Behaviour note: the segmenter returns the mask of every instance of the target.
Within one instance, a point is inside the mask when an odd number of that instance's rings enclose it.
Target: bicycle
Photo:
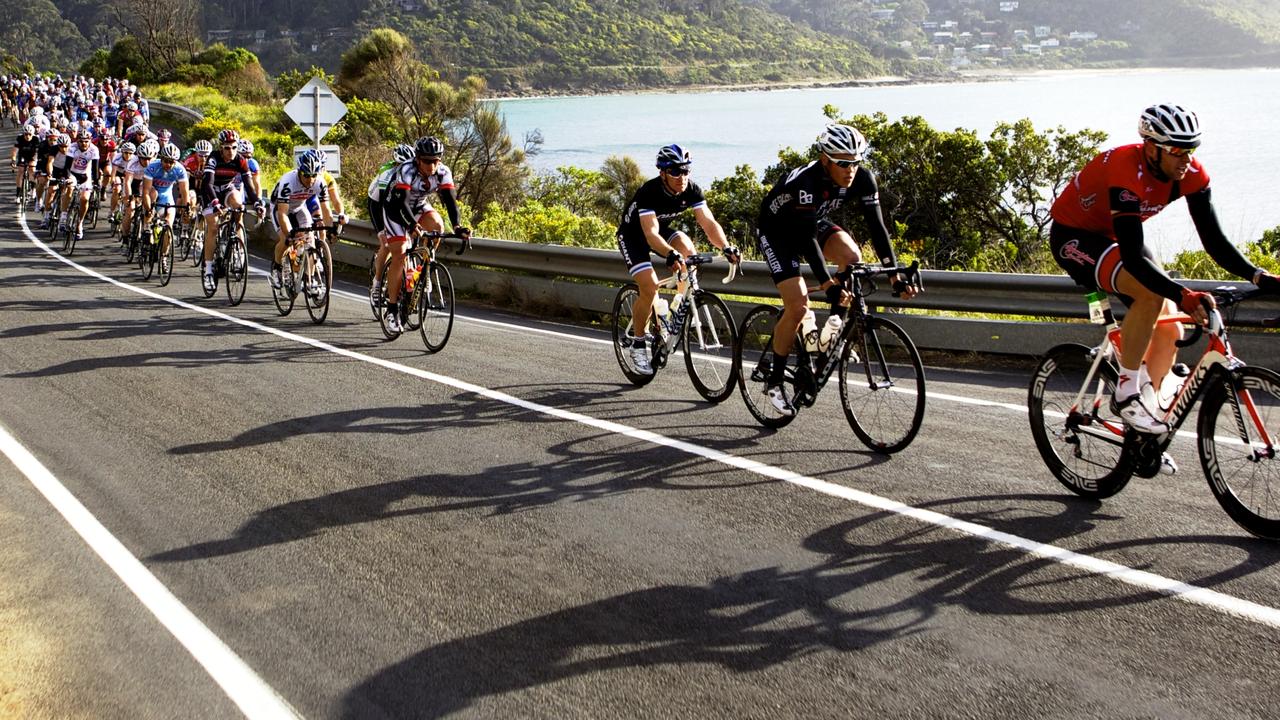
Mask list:
[[[203,260],[203,240],[205,231],[200,208],[196,206],[192,211],[189,221],[183,221],[181,217],[176,219],[174,233],[177,244],[176,252],[180,261],[192,260],[194,267],[199,267]]]
[[[633,327],[634,304],[640,294],[636,283],[628,283],[619,288],[612,306],[611,320],[613,344],[617,361],[625,377],[635,386],[646,386],[667,363],[671,354],[682,349],[688,374],[697,392],[710,403],[719,403],[731,395],[736,378],[735,367],[732,361],[737,332],[730,310],[722,299],[699,286],[697,267],[715,262],[712,254],[700,254],[684,259],[686,270],[663,279],[658,285],[659,289],[675,287],[681,282],[687,282],[685,292],[676,295],[666,318],[659,314],[656,308],[651,309],[651,324],[659,330],[653,336],[653,347],[650,363],[653,372],[643,373],[635,368],[629,329]],[[731,263],[723,284],[731,282],[741,269],[739,263]]]
[[[63,225],[60,229],[63,235],[63,254],[67,256],[73,255],[77,240],[76,236],[77,228],[82,227],[85,215],[80,212],[78,199],[75,192],[71,192],[72,214],[67,224]],[[74,185],[74,180],[68,184]]]
[[[1120,329],[1104,297],[1102,317],[1106,332],[1102,343],[1091,348],[1074,342],[1055,346],[1045,353],[1033,374],[1028,393],[1029,420],[1037,448],[1051,473],[1063,486],[1080,496],[1096,500],[1110,497],[1121,491],[1133,477],[1152,478],[1159,472],[1162,456],[1197,401],[1202,400],[1195,430],[1200,462],[1214,496],[1229,517],[1250,533],[1267,539],[1280,539],[1280,493],[1273,496],[1270,477],[1280,492],[1280,464],[1276,464],[1276,431],[1280,429],[1280,374],[1265,368],[1248,366],[1232,352],[1222,311],[1264,293],[1225,287],[1212,292],[1219,307],[1209,312],[1208,343],[1195,367],[1187,373],[1180,389],[1160,409],[1171,431],[1160,435],[1144,434],[1127,428],[1109,408],[1118,378]],[[1206,330],[1184,313],[1159,317],[1159,324],[1194,323],[1192,335],[1176,344],[1184,348],[1197,342]],[[1267,321],[1270,326],[1280,325],[1280,317]]]
[[[402,334],[389,326],[388,317],[390,313],[399,313],[402,327],[409,330],[418,330],[428,353],[437,353],[443,349],[450,337],[455,315],[455,294],[451,273],[437,258],[437,249],[444,238],[455,238],[463,241],[456,255],[462,255],[470,246],[470,237],[463,238],[454,233],[432,232],[415,233],[404,263],[404,279],[397,303],[392,307],[388,300],[385,280],[380,295],[370,297],[385,337],[392,341]],[[390,256],[381,273],[384,278],[390,266]]]
[[[209,289],[202,288],[206,298],[212,297],[217,291],[218,281],[224,278],[230,306],[238,306],[242,301],[247,287],[248,273],[248,254],[239,218],[245,213],[244,209],[224,208],[220,213],[214,257],[213,288]]]
[[[64,229],[64,225],[59,219],[60,208],[63,194],[70,193],[69,189],[74,181],[69,178],[64,178],[56,181],[57,185],[47,208],[46,218],[47,222],[46,231],[51,242],[56,239],[60,231]],[[56,182],[51,177],[49,183]]]
[[[124,211],[129,213],[129,231],[121,233],[122,250],[124,254],[126,263],[132,263],[136,257],[140,257],[143,249],[144,221],[144,213],[140,198]]]
[[[143,279],[148,280],[158,264],[161,287],[167,286],[171,280],[174,263],[175,248],[174,229],[163,220],[163,211],[172,208],[185,208],[185,205],[163,204],[157,203],[152,206],[152,218],[142,247],[138,254],[139,267],[143,272]]]
[[[835,276],[852,297],[849,307],[843,309],[841,331],[825,350],[811,351],[798,334],[794,346],[795,365],[786,367],[783,384],[797,412],[790,415],[777,411],[766,393],[773,362],[773,332],[782,309],[769,305],[759,305],[747,313],[739,327],[739,337],[734,356],[741,394],[750,413],[765,427],[779,429],[794,420],[802,408],[811,407],[833,373],[838,372],[841,404],[847,421],[858,439],[875,453],[892,454],[907,448],[921,429],[926,405],[926,383],[921,356],[911,339],[899,325],[870,311],[865,297],[876,290],[875,276],[899,274],[907,285],[922,288],[918,260],[909,266],[885,267],[863,264],[851,265]]]
[[[19,212],[25,215],[34,200],[34,181],[32,177],[34,173],[34,160],[24,165],[17,166],[23,169],[21,173],[23,177],[22,181],[15,190],[18,207]]]
[[[90,195],[88,207],[85,219],[85,224],[92,230],[96,229],[99,215],[103,191],[102,186],[95,186]]]
[[[332,251],[326,235],[338,231],[338,226],[313,226],[289,231],[291,242],[287,245],[282,272],[281,288],[272,287],[272,295],[277,309],[283,317],[289,314],[299,293],[303,294],[309,315],[315,324],[322,324],[327,316],[332,285]]]

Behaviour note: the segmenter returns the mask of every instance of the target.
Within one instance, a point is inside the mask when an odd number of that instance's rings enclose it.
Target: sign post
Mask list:
[[[300,126],[311,140],[314,146],[318,149],[321,140],[327,132],[343,118],[347,112],[346,106],[333,92],[322,77],[312,77],[284,106],[285,113]]]

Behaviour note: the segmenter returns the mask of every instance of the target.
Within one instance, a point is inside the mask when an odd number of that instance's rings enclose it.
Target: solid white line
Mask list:
[[[88,511],[65,487],[60,481],[4,428],[0,426],[0,450],[30,481],[90,547],[207,672],[247,717],[252,719],[301,718],[299,714],[187,608]]]
[[[872,494],[652,432],[529,401],[465,381],[342,348],[314,339],[195,305],[121,282],[78,264],[56,253],[30,233],[23,218],[19,218],[27,237],[51,256],[83,273],[130,291],[203,314],[352,359],[371,364],[507,404],[644,442],[671,448],[690,455],[835,497],[1012,548],[1093,574],[1109,577],[1129,585],[1156,592],[1226,614],[1280,629],[1280,609],[1256,603],[1052,545],[1021,537]]]

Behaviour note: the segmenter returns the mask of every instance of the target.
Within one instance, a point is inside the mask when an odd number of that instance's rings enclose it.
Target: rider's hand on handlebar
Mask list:
[[[722,252],[726,259],[731,263],[737,263],[741,261],[741,252],[735,245],[727,244],[722,248]]]
[[[818,289],[827,294],[828,300],[843,307],[847,307],[852,302],[852,295],[848,290],[843,287],[838,279],[833,278],[823,283]],[[838,296],[831,290],[838,289]]]
[[[1276,295],[1280,295],[1280,277],[1261,270],[1257,276],[1254,283],[1259,289],[1270,294]]]
[[[680,272],[685,269],[683,259],[678,251],[673,249],[667,254],[666,263],[667,267],[673,271]]]
[[[1208,311],[1216,307],[1216,302],[1211,294],[1192,290],[1188,288],[1183,288],[1180,303],[1181,309],[1199,324],[1206,324],[1208,320]]]
[[[889,276],[890,283],[895,295],[900,298],[906,300],[913,299],[919,292],[919,288],[908,282],[899,274],[894,274]]]

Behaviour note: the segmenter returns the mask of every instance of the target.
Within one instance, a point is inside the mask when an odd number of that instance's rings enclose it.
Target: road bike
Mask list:
[[[273,300],[280,314],[285,317],[292,311],[297,295],[302,294],[310,317],[315,324],[322,324],[327,317],[332,286],[332,251],[327,236],[338,231],[338,226],[313,226],[306,228],[295,228],[289,232],[290,241],[286,249],[281,275],[281,288],[272,287]]]
[[[687,282],[686,288],[669,303],[666,315],[659,314],[657,307],[652,308],[648,327],[656,327],[658,332],[652,335],[650,365],[653,372],[645,373],[637,370],[632,354],[632,337],[628,330],[633,327],[634,304],[640,295],[636,283],[627,283],[618,290],[613,303],[611,316],[612,336],[616,359],[624,375],[635,386],[647,385],[667,363],[671,354],[682,349],[688,374],[697,392],[709,402],[718,403],[731,396],[736,378],[733,352],[737,333],[730,309],[718,296],[700,287],[697,268],[714,262],[714,255],[700,254],[684,259],[685,271],[673,274],[659,283],[659,289],[676,287],[680,282]],[[723,282],[730,283],[740,270],[740,263],[732,263]]]
[[[82,227],[86,223],[85,214],[80,211],[79,199],[75,196],[79,193],[70,190],[71,194],[69,202],[71,209],[71,213],[67,223],[61,226],[60,230],[63,236],[63,246],[62,251],[64,255],[69,256],[74,254],[75,247],[77,240],[77,229]],[[74,186],[73,179],[70,183]]]
[[[58,234],[64,229],[65,225],[59,221],[62,196],[69,192],[74,181],[69,178],[65,178],[57,180],[50,178],[48,183],[56,185],[50,201],[46,210],[46,230],[48,238],[51,242],[57,239]]]
[[[34,161],[25,165],[25,171],[21,173],[23,177],[23,181],[15,191],[19,212],[25,215],[28,209],[34,201],[34,180],[32,176],[34,175]]]
[[[784,374],[784,388],[795,409],[794,415],[779,412],[766,393],[774,361],[773,334],[782,308],[764,304],[750,310],[740,324],[734,357],[741,394],[750,413],[765,427],[780,428],[792,422],[803,408],[814,406],[818,395],[833,374],[838,374],[841,404],[848,423],[859,440],[876,453],[891,454],[905,449],[919,433],[926,407],[926,380],[920,353],[906,332],[896,323],[872,312],[865,298],[876,290],[875,276],[898,274],[902,284],[922,288],[918,261],[908,266],[885,267],[866,264],[851,265],[835,276],[853,299],[848,308],[842,308],[840,331],[825,349],[810,350],[805,339],[798,334]]]
[[[190,215],[190,220],[185,220],[180,216],[175,219],[174,235],[177,243],[175,254],[179,261],[191,260],[194,267],[199,267],[203,260],[203,242],[205,230],[200,207],[196,206]]]
[[[173,208],[185,209],[185,205],[155,203],[153,207],[151,223],[144,233],[145,239],[138,254],[139,268],[143,271],[143,280],[148,280],[155,269],[159,266],[159,278],[162,287],[168,285],[172,276],[175,254],[175,242],[174,229],[163,220],[164,211]],[[180,221],[175,217],[175,223]]]
[[[128,230],[124,232],[122,223],[121,240],[126,263],[132,263],[141,254],[143,247],[143,239],[145,234],[144,221],[144,212],[141,201],[137,199],[124,211],[129,213]]]
[[[1118,415],[1111,411],[1110,403],[1118,378],[1120,328],[1104,298],[1103,319],[1107,329],[1103,342],[1093,347],[1072,343],[1055,346],[1045,353],[1034,372],[1028,392],[1029,420],[1036,447],[1053,476],[1074,494],[1099,500],[1119,493],[1133,477],[1152,478],[1160,471],[1161,459],[1197,400],[1201,401],[1195,434],[1201,466],[1215,497],[1227,514],[1245,530],[1264,538],[1280,539],[1280,464],[1276,457],[1276,442],[1280,429],[1280,374],[1265,368],[1248,366],[1232,352],[1222,312],[1263,292],[1225,287],[1213,291],[1218,306],[1209,312],[1207,331],[1184,313],[1160,317],[1158,324],[1194,324],[1193,334],[1176,344],[1187,348],[1207,333],[1207,344],[1195,367],[1165,381],[1168,386],[1183,382],[1176,392],[1160,393],[1160,418],[1171,430],[1158,436],[1127,429]],[[1280,317],[1266,323],[1275,327]]]
[[[248,253],[240,220],[245,212],[243,208],[237,209],[225,208],[220,211],[214,256],[213,276],[214,280],[212,288],[202,287],[206,299],[216,294],[219,281],[224,280],[230,306],[238,306],[242,301],[247,287],[249,268]]]
[[[85,219],[85,225],[90,229],[96,229],[99,216],[103,189],[101,186],[95,186],[91,192]]]
[[[405,259],[403,281],[398,301],[393,306],[388,300],[385,280],[381,285],[381,292],[375,296],[371,290],[370,301],[387,340],[395,340],[401,333],[389,325],[389,314],[398,312],[402,329],[419,331],[426,349],[431,354],[442,350],[450,337],[455,314],[455,292],[451,273],[437,258],[437,251],[443,238],[455,238],[463,241],[456,255],[462,255],[470,246],[470,237],[459,237],[456,233],[423,232],[415,234]],[[386,278],[391,258],[389,257],[379,276]]]

